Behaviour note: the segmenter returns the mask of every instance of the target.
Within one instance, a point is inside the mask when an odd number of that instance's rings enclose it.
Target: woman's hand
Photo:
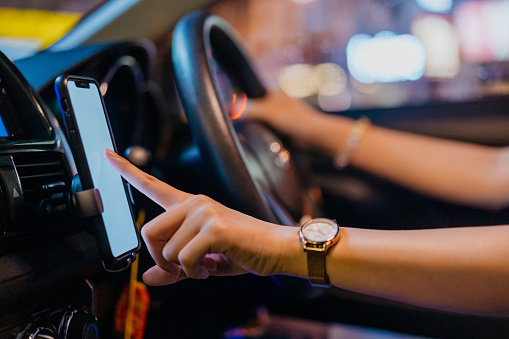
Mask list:
[[[301,100],[289,98],[281,89],[269,91],[264,97],[256,99],[249,99],[245,116],[248,119],[252,119],[260,121],[267,124],[281,133],[290,137],[296,146],[309,147],[313,147],[333,155],[343,148],[346,141],[347,136],[353,125],[353,120],[345,117],[325,113],[314,108]]]
[[[319,112],[313,109],[312,107],[301,100],[293,99],[288,96],[280,89],[275,89],[267,92],[264,97],[256,99],[249,99],[246,111],[246,118],[253,119],[264,122],[279,131],[290,136],[298,138],[300,136],[294,133],[299,130],[298,126],[305,126],[314,120]]]
[[[298,237],[296,228],[276,225],[258,220],[226,207],[205,196],[189,194],[176,189],[143,172],[112,151],[106,150],[106,157],[115,170],[140,191],[163,207],[166,211],[143,226],[142,235],[149,252],[157,264],[142,275],[144,280],[149,285],[164,285],[173,283],[188,277],[202,280],[209,276],[236,275],[249,272],[264,276],[278,274],[296,274],[295,265],[299,263],[305,268],[305,258]],[[295,261],[294,255],[300,256],[301,260]]]

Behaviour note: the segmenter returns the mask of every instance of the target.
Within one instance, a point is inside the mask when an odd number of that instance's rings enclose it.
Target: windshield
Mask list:
[[[0,0],[0,50],[12,60],[18,59],[29,56],[49,46],[61,38],[68,32],[84,17],[106,2],[106,0]]]

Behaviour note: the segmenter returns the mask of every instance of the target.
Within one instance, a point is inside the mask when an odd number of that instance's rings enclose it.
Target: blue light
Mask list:
[[[451,11],[453,6],[453,0],[416,0],[416,3],[423,9],[430,12],[443,13],[447,13]]]
[[[383,83],[406,81],[414,81],[420,79],[423,75],[425,70],[426,58],[425,50],[421,42],[414,36],[409,34],[399,35],[392,32],[381,32],[372,37],[366,34],[358,34],[351,37],[348,43],[346,51],[348,68],[350,73],[357,81],[368,84],[378,82],[385,82]]]

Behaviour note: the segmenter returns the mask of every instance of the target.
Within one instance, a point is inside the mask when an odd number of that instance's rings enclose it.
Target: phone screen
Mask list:
[[[107,163],[104,153],[106,148],[114,150],[114,146],[102,102],[100,91],[96,84],[88,81],[88,88],[81,85],[77,86],[75,81],[71,78],[68,82],[68,90],[70,102],[73,109],[94,186],[100,192],[104,210],[102,215],[108,239],[113,256],[117,257],[138,247],[138,238],[122,177]]]

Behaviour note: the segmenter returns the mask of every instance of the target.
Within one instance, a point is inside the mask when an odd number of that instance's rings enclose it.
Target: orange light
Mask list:
[[[240,118],[244,112],[246,108],[247,104],[247,98],[246,94],[243,93],[243,98],[239,108],[234,112],[229,114],[231,115],[230,116],[231,120],[235,120]],[[237,97],[235,93],[233,95],[232,102],[231,111],[234,111],[236,106],[237,101],[236,98]]]

